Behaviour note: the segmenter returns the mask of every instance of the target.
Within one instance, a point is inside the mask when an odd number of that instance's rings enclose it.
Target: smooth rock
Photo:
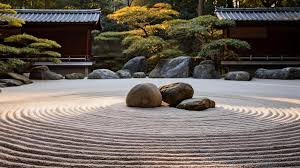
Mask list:
[[[161,106],[162,100],[162,96],[159,90],[154,84],[149,83],[145,83],[143,84],[139,84],[132,88],[129,92],[126,98],[126,102],[127,106],[131,107],[135,107],[150,108],[157,107]]]
[[[182,56],[172,59],[168,59],[160,60],[159,62],[154,69],[150,72],[149,77],[152,78],[185,78],[190,77],[190,72],[191,64],[192,60],[191,57],[186,56]]]
[[[207,98],[194,98],[192,99],[188,99],[183,101],[179,104],[176,107],[176,108],[181,109],[189,110],[194,111],[200,111],[205,110],[209,108],[215,108],[215,102]]]
[[[114,72],[110,70],[106,69],[99,69],[95,70],[91,73],[88,75],[88,79],[119,79],[119,76]]]
[[[30,70],[33,72],[41,72],[50,71],[48,67],[46,66],[37,66],[33,68]]]
[[[136,57],[131,59],[123,66],[122,70],[127,70],[132,74],[136,72],[145,72],[147,67],[147,62],[145,57],[143,56],[138,56],[140,57]]]
[[[204,79],[218,79],[220,78],[220,74],[216,71],[215,67],[214,62],[210,60],[205,60],[207,61],[203,61],[198,65],[194,68],[193,74],[193,78]]]
[[[174,107],[184,100],[189,99],[193,97],[194,91],[191,85],[186,83],[171,83],[173,84],[164,85],[159,88],[160,91],[162,95],[163,101],[167,103],[171,106]]]
[[[5,83],[7,87],[14,86],[20,86],[24,84],[23,82],[15,79],[0,79],[0,83]]]
[[[211,60],[205,60],[200,62],[201,65],[209,64],[213,64],[215,63]]]
[[[0,88],[3,88],[8,87],[6,83],[0,82]]]
[[[132,76],[129,70],[120,70],[115,73],[121,78],[124,79],[128,78],[132,78]]]
[[[250,74],[248,72],[242,71],[235,71],[227,73],[224,79],[227,80],[243,81],[250,81],[252,79]]]
[[[73,80],[80,79],[84,79],[85,77],[85,75],[81,73],[73,73],[65,75],[65,79]]]
[[[281,79],[285,80],[292,79],[300,79],[300,68],[292,67],[287,67],[289,68],[278,69],[274,69],[268,70],[270,69],[265,69],[261,68],[256,71],[255,76],[256,78],[267,79]]]
[[[49,70],[50,69],[46,66],[39,66],[35,67],[31,69],[29,78],[31,79],[38,80],[58,80],[63,79],[63,76],[60,74],[58,74]]]
[[[133,78],[146,78],[147,77],[145,73],[143,72],[137,72],[133,74]]]
[[[33,83],[29,78],[23,75],[18,74],[13,72],[9,72],[8,74],[7,72],[7,75],[14,79],[21,81],[25,84],[29,84]]]

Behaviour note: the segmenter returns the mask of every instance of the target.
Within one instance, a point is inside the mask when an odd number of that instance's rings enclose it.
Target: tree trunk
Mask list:
[[[127,0],[127,5],[129,8],[132,4],[134,0]]]
[[[142,27],[140,27],[143,31],[145,35],[145,37],[149,37],[148,33],[146,29]]]
[[[48,1],[46,0],[44,0],[44,8],[47,9],[48,5]]]
[[[272,7],[274,4],[275,8],[277,6],[281,6],[281,4],[282,0],[261,0],[262,3],[264,7]]]
[[[204,14],[204,4],[205,0],[198,0],[198,4],[197,9],[198,16],[200,16]]]

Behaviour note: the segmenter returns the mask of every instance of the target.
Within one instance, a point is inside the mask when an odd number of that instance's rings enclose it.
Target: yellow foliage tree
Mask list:
[[[112,14],[108,15],[108,18],[115,21],[120,24],[128,25],[129,26],[133,29],[140,29],[144,32],[144,36],[148,37],[149,35],[149,27],[154,26],[158,24],[161,24],[163,21],[170,20],[179,15],[178,11],[173,10],[170,4],[164,3],[157,3],[151,7],[143,6],[133,6],[125,7],[117,11]]]

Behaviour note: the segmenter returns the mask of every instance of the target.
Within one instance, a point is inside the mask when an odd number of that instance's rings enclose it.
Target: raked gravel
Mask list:
[[[37,167],[70,167],[74,168],[127,167],[223,167],[300,167],[300,80],[285,81],[281,80],[261,80],[255,79],[249,82],[214,80],[186,79],[147,79],[85,80],[35,81],[34,84],[11,88],[4,88],[0,94],[0,167],[22,168]],[[216,108],[198,112],[181,110],[164,106],[152,109],[130,108],[125,106],[125,98],[127,93],[134,85],[146,82],[154,83],[158,86],[173,82],[185,82],[191,84],[194,88],[196,97],[207,97],[216,101]]]

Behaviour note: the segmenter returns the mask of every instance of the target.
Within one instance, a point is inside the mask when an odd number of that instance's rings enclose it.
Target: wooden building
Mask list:
[[[59,73],[64,74],[74,72],[88,73],[88,69],[93,63],[93,59],[91,50],[92,46],[92,42],[91,31],[95,29],[101,29],[100,22],[101,14],[100,10],[95,9],[91,10],[46,10],[24,9],[18,9],[15,17],[22,19],[27,23],[20,28],[19,33],[25,33],[41,38],[45,38],[57,41],[62,47],[59,52],[63,55],[61,56],[62,64],[54,64],[51,62],[37,62],[36,65],[48,65],[50,69]]]
[[[250,51],[240,56],[240,61],[223,61],[222,64],[226,66],[239,66],[245,68],[245,64],[248,67],[264,67],[269,68],[293,66],[300,66],[300,14],[300,8],[296,7],[290,8],[284,8],[216,8],[216,14],[219,19],[227,19],[236,21],[236,27],[224,29],[224,34],[226,37],[244,40],[250,43],[251,47]]]

